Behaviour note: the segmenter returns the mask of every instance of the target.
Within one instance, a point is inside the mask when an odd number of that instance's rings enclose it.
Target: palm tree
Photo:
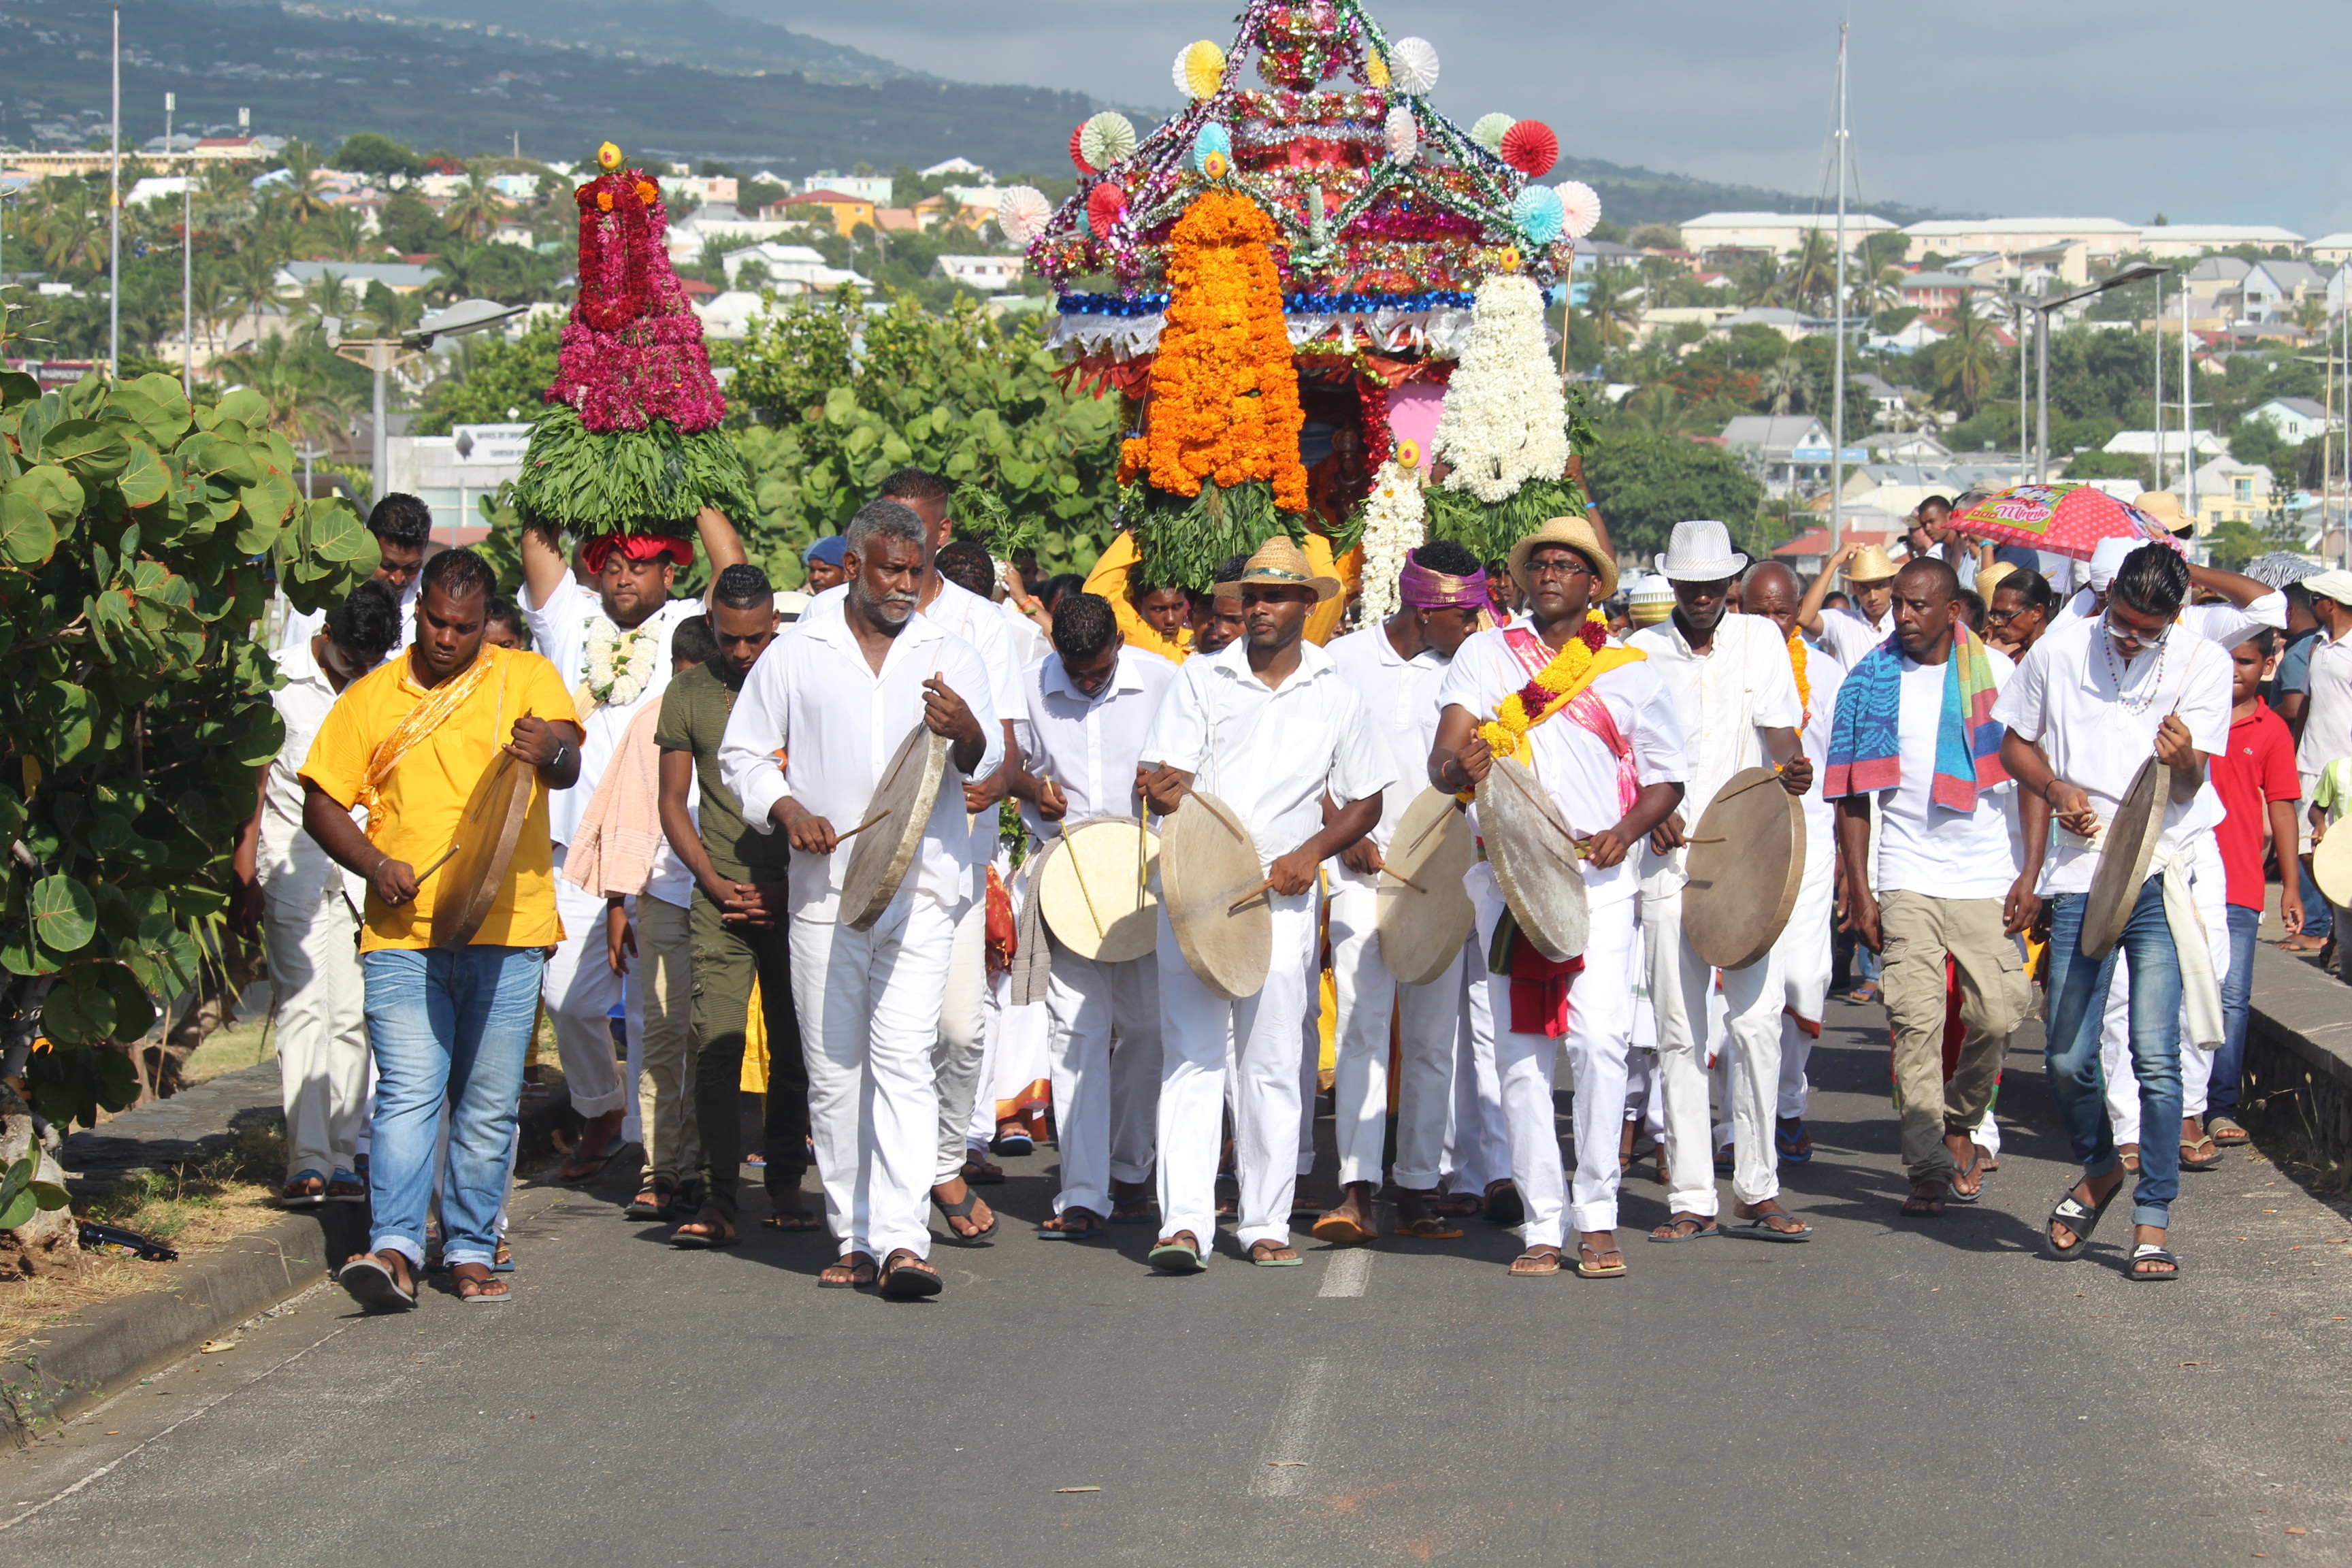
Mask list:
[[[1735,302],[1744,307],[1773,306],[1782,302],[1781,275],[1775,258],[1768,252],[1748,256],[1736,266],[1733,286]]]
[[[349,319],[357,308],[358,297],[341,276],[331,270],[322,270],[303,291],[302,304],[315,321],[322,324],[326,319],[332,318],[340,321]]]
[[[1800,248],[1782,274],[1782,290],[1789,303],[1798,310],[1821,313],[1822,306],[1835,300],[1836,258],[1831,237],[1817,226],[1807,231]]]
[[[1937,384],[1954,396],[1964,416],[1972,416],[1995,374],[2000,351],[1995,338],[1995,322],[1977,311],[1972,291],[1961,290],[1948,317],[1950,331],[1934,351]]]
[[[1812,376],[1794,354],[1789,354],[1777,361],[1764,372],[1759,381],[1759,392],[1770,399],[1769,413],[1778,416],[1806,408],[1811,401]]]
[[[259,394],[269,405],[268,425],[299,447],[346,426],[352,411],[347,400],[322,379],[313,366],[305,363],[303,341],[290,333],[266,338],[252,351],[222,357],[215,362],[215,370],[225,381],[241,384]]]
[[[1589,286],[1588,296],[1580,310],[1597,331],[1605,348],[1618,349],[1628,346],[1643,323],[1643,307],[1633,294],[1631,277],[1625,268],[1611,266],[1597,268]]]
[[[374,336],[394,339],[416,327],[425,312],[427,301],[423,290],[402,294],[378,283],[371,287],[358,314]]]
[[[107,247],[107,227],[94,191],[80,181],[44,181],[41,204],[28,216],[27,231],[49,269],[57,272],[79,267],[97,268],[104,265]]]
[[[469,174],[467,184],[444,211],[443,219],[447,227],[463,237],[475,240],[487,239],[503,219],[504,203],[478,171]]]
[[[1684,402],[1681,390],[1668,384],[1655,383],[1640,388],[1627,397],[1622,406],[1623,418],[1638,430],[1655,436],[1679,436],[1690,433],[1696,411]]]
[[[286,144],[283,154],[288,179],[276,184],[287,213],[298,223],[308,224],[311,218],[331,210],[323,178],[319,171],[320,156],[316,147],[298,139]]]
[[[235,254],[229,264],[226,282],[232,300],[232,319],[254,320],[258,335],[258,318],[279,308],[278,274],[280,265],[269,251],[258,244],[250,244]]]
[[[1850,272],[1848,314],[1866,321],[1882,310],[1899,307],[1902,301],[1903,280],[1907,275],[1902,268],[1890,265],[1880,268],[1874,277],[1865,270]]]

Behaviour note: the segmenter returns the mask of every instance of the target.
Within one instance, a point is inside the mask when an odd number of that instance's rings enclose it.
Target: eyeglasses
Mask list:
[[[2153,633],[2142,632],[2118,621],[2110,609],[2103,617],[2104,630],[2118,644],[2136,648],[2156,647],[2164,642],[2170,629],[2169,623]]]
[[[1570,578],[1580,575],[1591,575],[1593,570],[1590,563],[1580,557],[1571,554],[1561,557],[1530,561],[1528,570],[1530,577],[1551,577]]]

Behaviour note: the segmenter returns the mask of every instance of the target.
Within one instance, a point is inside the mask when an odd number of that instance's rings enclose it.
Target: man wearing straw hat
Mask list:
[[[1053,1216],[1039,1227],[1044,1237],[1082,1241],[1099,1237],[1109,1223],[1130,1223],[1150,1217],[1141,1184],[1151,1174],[1151,1129],[1161,1070],[1159,966],[1154,952],[1122,963],[1099,962],[1074,952],[1040,920],[1034,928],[1050,945],[1046,987],[1053,1099],[1063,1169]],[[1164,659],[1126,646],[1113,606],[1098,595],[1065,594],[1054,610],[1054,653],[1026,668],[1021,679],[1026,716],[1014,727],[1021,758],[1011,785],[1039,840],[1094,818],[1140,816],[1136,781],[1144,736],[1177,670]],[[1129,875],[1124,898],[1135,894],[1135,879]]]
[[[1431,1239],[1458,1238],[1461,1229],[1425,1206],[1437,1194],[1461,1033],[1471,1025],[1469,943],[1444,975],[1425,984],[1400,988],[1385,965],[1378,926],[1383,870],[1397,825],[1418,793],[1439,718],[1438,691],[1456,648],[1475,631],[1486,603],[1486,574],[1471,552],[1453,542],[1435,540],[1408,553],[1398,582],[1402,609],[1380,623],[1335,640],[1327,650],[1381,731],[1398,774],[1385,793],[1381,821],[1331,868],[1330,934],[1338,1008],[1334,1110],[1343,1200],[1314,1225],[1318,1237],[1344,1245],[1369,1242],[1376,1235],[1370,1204],[1381,1182],[1390,1096],[1388,1075],[1391,1018],[1397,1018],[1400,1064],[1394,1179],[1401,1192],[1397,1234]]]
[[[1310,608],[1339,595],[1338,580],[1315,574],[1303,552],[1279,532],[1250,557],[1237,582],[1248,634],[1216,655],[1187,660],[1168,689],[1142,745],[1139,784],[1158,812],[1176,812],[1195,778],[1239,814],[1266,873],[1274,940],[1265,984],[1255,995],[1226,1003],[1190,970],[1163,908],[1159,941],[1163,1068],[1160,1106],[1159,1185],[1163,1219],[1150,1260],[1166,1273],[1198,1273],[1213,1237],[1228,1034],[1235,1053],[1234,1130],[1240,1192],[1238,1241],[1254,1265],[1293,1266],[1303,1260],[1288,1241],[1300,1111],[1300,1023],[1317,996],[1318,872],[1321,862],[1352,845],[1377,823],[1392,772],[1360,699],[1339,676],[1328,652],[1303,640]],[[1337,808],[1325,824],[1325,797]]]
[[[1524,1252],[1509,1266],[1514,1278],[1556,1276],[1568,1226],[1579,1232],[1578,1273],[1591,1278],[1622,1277],[1626,1260],[1614,1241],[1628,1056],[1633,1028],[1639,870],[1647,837],[1682,798],[1683,736],[1670,700],[1642,654],[1612,642],[1596,605],[1615,591],[1616,563],[1583,518],[1555,518],[1513,548],[1510,572],[1528,595],[1528,619],[1477,634],[1460,646],[1439,694],[1444,707],[1428,771],[1436,787],[1466,794],[1489,776],[1499,753],[1530,767],[1576,841],[1591,925],[1581,957],[1555,964],[1533,948],[1510,914],[1492,866],[1481,858],[1467,874],[1494,1014],[1495,1049],[1514,1180],[1525,1211]],[[1576,1166],[1572,1200],[1562,1165],[1551,1091],[1563,1044],[1574,1079]]]
[[[1691,949],[1682,925],[1685,838],[1726,782],[1745,768],[1772,764],[1788,794],[1801,797],[1812,783],[1812,765],[1799,739],[1804,718],[1786,644],[1769,618],[1725,613],[1728,585],[1748,565],[1720,521],[1677,522],[1657,569],[1675,584],[1677,608],[1666,622],[1634,635],[1628,646],[1644,653],[1674,705],[1685,740],[1687,766],[1684,800],[1652,837],[1664,859],[1643,880],[1642,917],[1659,1040],[1659,1068],[1667,1128],[1672,1215],[1651,1239],[1672,1244],[1718,1233],[1706,1051],[1711,998],[1718,977],[1727,1010],[1729,1108],[1734,1137],[1734,1222],[1723,1229],[1771,1241],[1807,1241],[1811,1229],[1788,1214],[1779,1202],[1775,1125],[1779,1089],[1783,983],[1778,952],[1739,969],[1717,971]]]
[[[1833,554],[1808,590],[1799,611],[1798,623],[1808,635],[1815,637],[1848,669],[1893,634],[1892,598],[1896,565],[1883,544],[1849,542]],[[1844,571],[1854,607],[1823,609],[1823,603],[1841,568]]]

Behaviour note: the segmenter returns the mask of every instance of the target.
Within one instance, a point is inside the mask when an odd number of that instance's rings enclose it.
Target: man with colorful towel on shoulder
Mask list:
[[[1965,624],[1950,564],[1929,557],[1908,563],[1894,581],[1894,636],[1858,662],[1840,691],[1822,793],[1839,803],[1850,918],[1862,941],[1882,952],[1906,1164],[1912,1185],[1901,1213],[1917,1218],[1942,1215],[1946,1202],[1975,1203],[1981,1194],[1986,1154],[1969,1136],[1990,1102],[2009,1037],[2032,1002],[2017,936],[2036,908],[2030,880],[2021,874],[2014,790],[2000,754],[2005,728],[1990,715],[2015,667],[2008,657],[1987,647]],[[1948,1085],[1943,1061],[1948,961],[1958,969],[1965,1037]],[[1874,798],[1883,816],[1874,883],[1867,868]]]
[[[1500,755],[1529,767],[1577,840],[1591,926],[1585,952],[1563,963],[1548,962],[1516,928],[1492,867],[1481,856],[1465,877],[1487,965],[1495,1047],[1513,1178],[1525,1207],[1524,1252],[1509,1267],[1516,1279],[1557,1276],[1568,1223],[1580,1234],[1576,1270],[1587,1278],[1623,1277],[1627,1264],[1615,1240],[1628,1058],[1633,1026],[1639,881],[1648,836],[1683,799],[1684,742],[1673,701],[1642,654],[1612,642],[1595,606],[1616,590],[1616,562],[1584,519],[1555,518],[1512,549],[1510,574],[1529,598],[1526,620],[1475,634],[1459,646],[1438,694],[1442,712],[1428,773],[1436,787],[1467,794],[1487,776]],[[1577,1166],[1572,1204],[1562,1166],[1552,1091],[1563,1042],[1574,1079]]]

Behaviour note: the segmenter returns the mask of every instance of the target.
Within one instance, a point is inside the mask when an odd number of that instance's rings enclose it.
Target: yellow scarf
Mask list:
[[[432,689],[403,719],[372,753],[364,770],[358,792],[358,804],[368,811],[367,833],[373,840],[383,818],[378,808],[381,789],[400,760],[460,709],[484,685],[496,661],[486,647],[466,672]]]

